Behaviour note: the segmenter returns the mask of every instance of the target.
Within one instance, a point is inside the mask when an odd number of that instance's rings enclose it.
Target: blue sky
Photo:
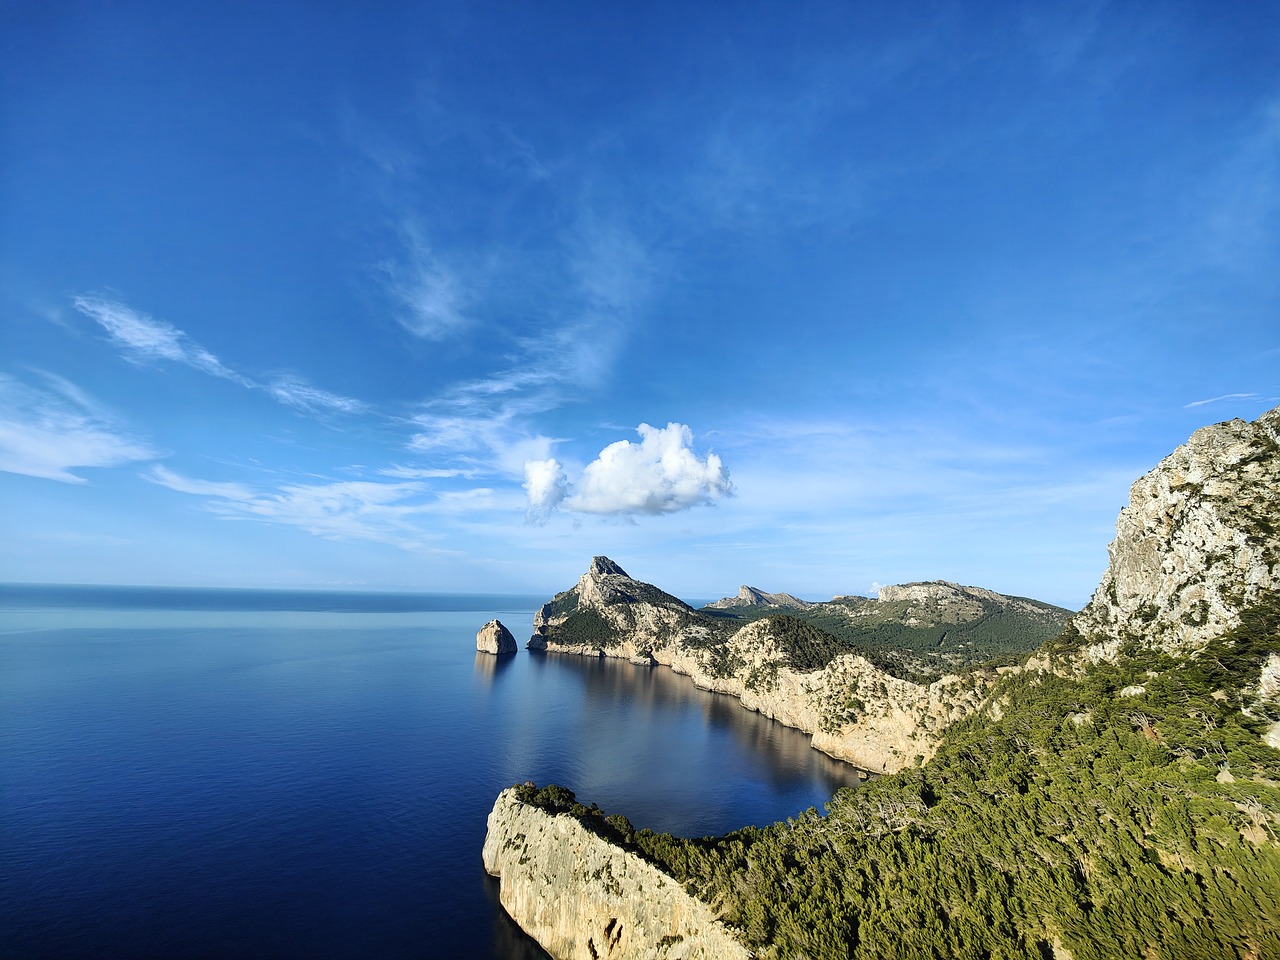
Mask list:
[[[1257,415],[1280,402],[1280,13],[1273,3],[376,4],[224,4],[15,2],[0,9],[0,491],[4,506],[0,579],[17,581],[549,592],[569,587],[597,553],[686,598],[732,594],[740,583],[821,599],[895,582],[943,578],[1079,607],[1095,588],[1128,486],[1202,424]]]

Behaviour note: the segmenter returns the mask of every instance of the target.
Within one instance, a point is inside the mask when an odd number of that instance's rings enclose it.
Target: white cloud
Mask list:
[[[525,482],[522,486],[527,492],[528,505],[527,516],[530,522],[544,524],[555,509],[564,501],[568,494],[568,479],[561,464],[554,458],[543,460],[529,460],[524,465]]]
[[[642,442],[619,441],[609,445],[585,468],[576,493],[564,501],[564,507],[577,512],[611,515],[657,514],[677,512],[697,505],[710,504],[732,495],[733,489],[727,472],[718,456],[711,454],[700,460],[692,448],[692,431],[684,424],[670,423],[662,430],[643,423],[636,429]]]
[[[209,498],[209,509],[223,516],[298,527],[318,537],[336,540],[365,540],[392,544],[405,549],[418,548],[429,537],[410,521],[418,515],[436,511],[435,506],[422,500],[427,488],[418,482],[386,483],[366,481],[346,481],[312,484],[286,484],[271,492],[258,492],[242,485],[189,478],[158,466],[147,474],[147,479],[177,492]]]
[[[357,400],[337,395],[313,386],[298,377],[289,375],[278,378],[265,388],[271,395],[284,404],[308,411],[325,410],[347,413],[359,412],[365,408],[364,404]]]
[[[207,481],[183,477],[161,465],[155,465],[145,476],[150,480],[177,492],[195,495],[242,501],[249,501],[255,499],[255,494],[248,488],[240,484],[224,482]]]
[[[447,479],[462,477],[469,478],[475,476],[475,471],[451,468],[416,468],[394,465],[394,466],[377,470],[380,475],[406,480]]]
[[[302,378],[291,374],[281,376],[265,386],[229,368],[214,355],[179,329],[120,303],[103,298],[83,295],[72,298],[74,305],[82,313],[99,323],[134,361],[170,361],[184,364],[250,389],[264,391],[281,403],[306,412],[325,411],[357,414],[367,408],[361,401],[334,394],[311,385]]]
[[[144,361],[165,360],[184,363],[213,375],[251,386],[248,380],[225,366],[212,353],[193,341],[182,331],[163,321],[156,320],[121,303],[94,296],[75,296],[72,303],[79,311],[97,322],[135,359]]]
[[[129,435],[75,386],[57,376],[45,375],[51,389],[34,388],[5,375],[0,375],[0,471],[78,484],[87,481],[70,470],[76,467],[112,467],[153,458],[157,455],[146,443]]]
[[[427,340],[443,340],[461,332],[471,325],[471,319],[465,311],[468,298],[457,273],[436,256],[415,227],[406,225],[403,229],[407,249],[404,261],[384,264],[383,269],[388,278],[390,293],[402,304],[397,319],[410,333]]]
[[[1185,409],[1192,408],[1223,401],[1238,400],[1252,400],[1259,399],[1259,395],[1255,393],[1234,393],[1191,402],[1184,405]]]

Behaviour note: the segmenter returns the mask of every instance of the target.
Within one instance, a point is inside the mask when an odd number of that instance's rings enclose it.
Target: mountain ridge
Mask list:
[[[535,614],[530,650],[617,658],[671,667],[704,689],[736,696],[746,707],[810,734],[814,748],[874,772],[889,772],[929,758],[945,726],[977,708],[998,664],[1008,659],[1010,649],[1024,653],[1061,630],[1071,612],[1042,603],[943,582],[889,588],[890,599],[844,598],[798,607],[769,599],[794,597],[742,588],[751,602],[694,609],[680,599],[630,575],[612,558],[597,556],[575,586],[558,594]],[[911,656],[897,649],[907,637],[919,648]],[[992,668],[985,673],[975,669],[985,663]]]

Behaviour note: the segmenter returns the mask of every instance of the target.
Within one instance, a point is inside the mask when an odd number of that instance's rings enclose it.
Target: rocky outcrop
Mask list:
[[[842,653],[816,668],[796,667],[774,619],[746,622],[707,615],[649,584],[632,579],[616,562],[597,556],[575,587],[558,595],[536,612],[530,649],[597,657],[605,656],[664,665],[688,677],[701,688],[738,697],[744,706],[811,735],[814,748],[873,772],[892,772],[932,756],[945,727],[974,711],[983,699],[986,681],[977,673],[949,674],[924,684],[893,675],[857,653]],[[1038,616],[1057,609],[956,584],[902,586],[903,596],[883,603],[865,598],[848,598],[828,613],[875,627],[886,617],[916,617],[911,623],[958,624],[990,613],[979,600],[983,597],[1034,606]],[[1067,611],[1056,611],[1053,623],[1060,627]]]
[[[495,655],[515,654],[518,650],[517,642],[514,636],[505,625],[495,619],[485,624],[478,632],[476,636],[476,647],[478,651]]]
[[[506,912],[557,960],[606,960],[610,958],[645,960],[737,960],[751,955],[704,903],[688,894],[679,883],[645,860],[593,833],[570,814],[554,814],[518,799],[515,787],[500,794],[490,814],[482,856],[485,870],[499,879],[499,899]]]
[[[742,607],[767,606],[795,609],[804,609],[814,605],[810,602],[802,600],[786,593],[768,593],[747,585],[742,585],[735,597],[727,597],[707,605],[707,609],[730,609]]]
[[[1170,653],[1192,652],[1239,623],[1239,611],[1280,587],[1280,407],[1250,423],[1239,419],[1204,427],[1131,487],[1129,502],[1120,513],[1114,541],[1109,546],[1110,565],[1091,601],[1076,617],[1073,624],[1087,642],[1086,659],[1112,659],[1128,641],[1158,647]]]

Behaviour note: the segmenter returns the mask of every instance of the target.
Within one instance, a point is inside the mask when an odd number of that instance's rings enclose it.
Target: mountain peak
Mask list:
[[[1137,638],[1170,652],[1193,651],[1239,623],[1239,612],[1280,587],[1280,537],[1276,536],[1280,507],[1280,407],[1251,423],[1239,419],[1204,427],[1132,486],[1128,503],[1117,520],[1116,537],[1109,547],[1110,564],[1090,604],[1074,619],[1075,628],[1092,642],[1091,656],[1109,660],[1126,640]]]
[[[629,575],[616,563],[606,556],[595,556],[592,560],[588,573],[598,576],[609,575],[617,575],[629,578]]]

